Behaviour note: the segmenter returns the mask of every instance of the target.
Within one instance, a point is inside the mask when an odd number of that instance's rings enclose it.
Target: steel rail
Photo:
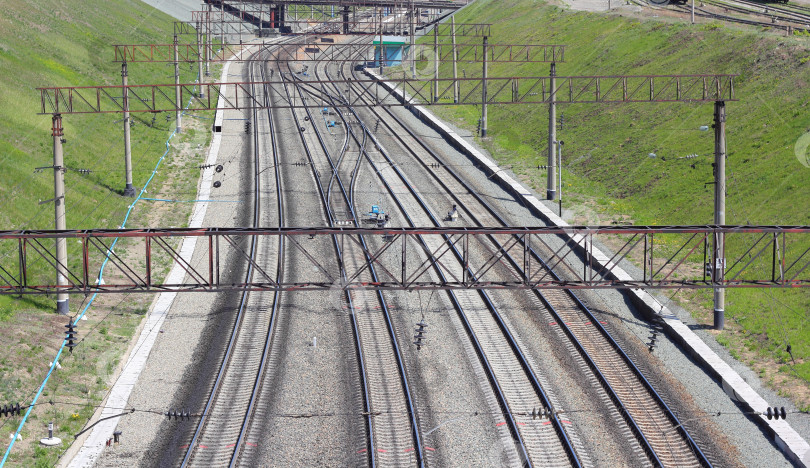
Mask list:
[[[273,308],[267,334],[262,352],[261,362],[256,377],[247,410],[234,447],[229,467],[232,468],[236,466],[240,452],[259,393],[269,355],[272,336],[276,323],[278,307],[280,300],[280,292],[276,290],[273,300]],[[284,225],[283,198],[279,167],[280,167],[278,143],[273,122],[272,109],[267,109],[270,139],[275,170],[278,218],[280,227]],[[283,276],[284,266],[284,242],[280,239],[279,246],[279,258],[277,264],[276,278],[280,280]],[[254,110],[254,120],[256,124],[254,130],[254,144],[258,152],[258,113]],[[260,70],[263,80],[266,72],[263,65]],[[269,94],[265,92],[265,99],[269,99]]]
[[[802,23],[806,24],[810,19],[810,15],[793,10],[787,9],[770,4],[759,3],[747,0],[730,0],[744,6],[762,9],[763,11],[752,10],[736,5],[717,0],[710,0],[705,2],[709,4],[756,16],[765,16],[777,19],[782,21],[794,23]],[[764,10],[771,10],[771,12],[767,12]]]
[[[407,409],[409,414],[412,435],[414,442],[418,466],[425,467],[424,453],[419,424],[410,385],[408,381],[405,363],[400,349],[387,303],[382,292],[378,289],[376,293],[382,307],[382,311],[394,352],[402,386],[404,390]],[[347,138],[350,132],[355,141],[360,145],[360,154],[352,176],[350,193],[348,197],[341,178],[337,181],[346,200],[353,217],[355,225],[358,225],[356,210],[353,202],[354,196],[353,188],[356,184],[356,175],[361,163],[363,154],[367,155],[365,144],[367,136],[371,134],[364,128],[364,138],[362,144],[353,131],[342,113],[338,113],[346,128]],[[360,241],[363,247],[366,261],[370,261],[366,240],[361,236]],[[379,280],[376,270],[372,264],[369,269],[374,282]],[[339,174],[339,170],[335,166],[335,174]],[[317,65],[314,72],[319,73]],[[302,92],[300,87],[298,92]]]
[[[479,294],[501,330],[537,395],[547,408],[553,408],[554,406],[540,384],[525,356],[520,349],[497,309],[485,291],[479,291]],[[485,360],[487,370],[494,385],[498,387],[498,392],[505,409],[509,415],[508,419],[511,423],[512,432],[518,442],[524,458],[529,465],[533,464],[522,437],[520,430],[498,382],[493,370],[484,356],[484,351],[471,326],[462,307],[453,294],[454,304],[470,335],[479,355]],[[396,166],[389,156],[372,136],[380,151],[402,182],[437,227],[441,224],[421,197]],[[570,460],[576,466],[580,466],[579,458],[558,418],[554,415],[551,419],[555,430],[560,438]],[[411,226],[415,225],[384,178],[379,177],[402,211]],[[443,236],[458,260],[463,263],[463,257],[450,240],[448,236]],[[363,120],[353,107],[349,107],[358,120]],[[377,167],[369,157],[369,162],[379,175]],[[437,266],[436,270],[444,282],[444,275]],[[468,274],[474,276],[473,272],[467,267]],[[420,238],[420,242],[425,246],[424,241]]]
[[[373,427],[373,419],[371,403],[371,396],[369,387],[367,370],[358,322],[352,297],[349,291],[345,291],[344,293],[349,306],[353,337],[358,360],[358,367],[362,390],[366,430],[368,438],[367,450],[370,467],[377,467],[377,457]],[[333,216],[327,203],[327,195],[324,189],[322,180],[315,167],[315,162],[310,149],[303,134],[299,132],[300,138],[314,175],[320,196],[324,204],[324,209],[328,219],[333,224]],[[345,266],[342,251],[340,247],[337,235],[331,235],[338,262],[342,279],[346,281]],[[328,153],[327,146],[320,133],[316,128],[315,132],[318,140],[324,152]],[[314,126],[313,116],[308,108],[304,108],[310,123]],[[297,128],[301,126],[297,115],[294,111],[292,112]],[[283,87],[286,95],[291,98],[290,92],[285,81]],[[281,65],[277,63],[277,67],[281,73]]]
[[[227,369],[230,364],[230,360],[245,312],[249,291],[244,291],[241,296],[236,320],[219,370],[194,434],[181,463],[181,468],[185,468],[190,463],[199,439],[207,424],[208,416],[216,398]],[[258,127],[257,111],[253,111],[255,123],[254,128],[254,175],[254,197],[253,224],[254,228],[258,227],[261,210],[260,181],[260,173],[258,151]],[[251,240],[251,244],[248,270],[246,274],[247,279],[251,278],[254,272],[253,264],[256,256],[257,239],[254,235]],[[275,316],[278,301],[274,301],[272,316]],[[275,319],[271,319],[272,324]],[[261,359],[264,361],[265,355]]]
[[[672,411],[646,378],[620,346],[585,304],[571,290],[566,290],[566,294],[575,301],[609,343],[642,382],[645,387],[663,409],[664,413],[695,453],[700,463],[705,466],[712,465]],[[621,410],[631,428],[655,463],[663,465],[655,451],[615,391],[585,348],[541,290],[534,290],[536,294],[580,352],[614,402]],[[503,226],[509,226],[508,222],[502,218],[490,203],[481,196],[455,171],[451,167],[443,165],[444,169],[460,184]],[[443,163],[442,159],[390,110],[386,109],[387,114],[391,117],[437,161]],[[460,206],[464,205],[446,184],[424,160],[417,158],[420,163]],[[546,263],[534,249],[530,247],[529,251],[534,258],[557,280],[561,279]],[[522,271],[520,264],[508,252],[504,252],[504,256],[518,272]],[[407,145],[395,129],[385,122],[393,134],[407,147]],[[490,233],[489,238],[497,248],[504,248]],[[520,243],[524,242],[520,235],[512,234]],[[477,224],[482,225],[477,219],[473,217]],[[372,112],[378,113],[372,108]]]

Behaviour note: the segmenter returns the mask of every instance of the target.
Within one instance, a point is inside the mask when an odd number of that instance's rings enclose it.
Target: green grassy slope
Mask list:
[[[113,62],[113,44],[172,43],[173,19],[136,0],[0,0],[0,163],[0,229],[53,229],[53,203],[38,204],[53,197],[53,172],[47,169],[35,174],[35,168],[52,165],[51,117],[37,115],[40,101],[36,86],[73,86],[120,83],[121,65]],[[46,450],[36,444],[49,420],[55,422],[57,435],[68,445],[94,412],[103,397],[122,354],[146,311],[152,296],[101,296],[79,326],[80,346],[60,358],[62,369],[53,374],[40,402],[54,400],[55,404],[36,407],[10,457],[12,466],[52,466],[67,445]],[[64,156],[67,168],[93,170],[88,174],[70,171],[65,174],[68,229],[119,227],[133,199],[121,196],[124,187],[123,132],[120,115],[83,116],[66,114]],[[30,402],[64,336],[66,318],[53,315],[54,299],[44,297],[20,298],[0,297],[0,400],[1,404]],[[184,199],[193,198],[202,154],[207,143],[210,113],[184,119],[184,132],[172,140],[173,149],[162,163],[149,188],[149,196]],[[165,143],[175,126],[174,115],[133,114],[132,151],[135,187],[143,187],[166,148]],[[168,226],[184,226],[192,205],[172,206],[141,201],[130,217],[126,227],[140,227],[153,223]],[[174,65],[137,63],[129,66],[130,84],[173,82]],[[9,417],[0,422],[0,432],[7,434],[15,430],[21,418]],[[196,81],[196,68],[183,64],[181,81]],[[88,298],[72,296],[70,314],[75,315]],[[68,260],[75,263],[79,258],[73,251]],[[8,252],[0,249],[0,260]]]
[[[531,0],[479,0],[459,14],[456,22],[493,23],[490,44],[566,44],[566,63],[558,65],[558,75],[739,73],[736,90],[739,101],[727,103],[728,177],[727,222],[731,224],[809,224],[810,216],[806,201],[810,196],[810,171],[804,155],[793,154],[796,141],[810,129],[810,43],[807,37],[783,38],[763,31],[731,29],[716,24],[692,25],[660,19],[643,20],[564,10]],[[713,133],[697,131],[700,126],[712,124],[713,105],[655,104],[559,105],[558,116],[564,114],[564,127],[557,136],[565,141],[563,178],[567,204],[594,207],[601,213],[593,218],[607,224],[627,214],[635,224],[702,224],[712,222],[712,188],[703,184],[712,180]],[[717,338],[749,361],[782,369],[778,374],[762,369],[761,375],[776,384],[786,378],[805,387],[810,378],[810,331],[806,313],[810,305],[810,295],[805,291],[729,291],[726,310],[732,326]],[[543,194],[545,174],[535,168],[547,160],[547,106],[492,106],[489,113],[489,132],[493,140],[482,142],[503,164],[507,164]],[[543,76],[550,72],[547,64],[490,64],[490,76]],[[705,323],[711,323],[711,294],[681,292],[678,297]],[[441,109],[438,113],[474,129],[480,116],[480,107]],[[480,64],[459,64],[468,76],[480,76]],[[810,405],[810,395],[802,391],[792,394],[802,406]],[[676,160],[691,153],[700,155],[693,160]],[[444,77],[451,73],[450,63],[441,67]],[[795,365],[784,349],[791,344]]]
[[[0,17],[0,160],[0,200],[4,201],[0,214],[0,229],[31,228],[53,228],[53,204],[39,205],[39,201],[53,198],[53,170],[34,173],[36,167],[52,166],[51,116],[37,115],[40,103],[36,86],[75,86],[101,84],[120,84],[120,64],[113,63],[112,43],[170,43],[173,19],[136,0],[86,1],[44,0],[1,1],[4,13]],[[131,199],[121,197],[124,183],[123,129],[118,116],[70,116],[64,116],[65,139],[64,152],[65,164],[68,168],[93,170],[89,175],[69,171],[66,175],[67,228],[114,227],[120,225]],[[135,186],[141,187],[164,149],[163,143],[174,124],[174,116],[167,122],[165,114],[155,115],[133,114],[132,148]],[[173,65],[138,63],[129,66],[130,84],[173,82]],[[196,80],[196,73],[186,64],[182,69],[184,82]],[[0,305],[6,313],[16,305],[0,300]]]

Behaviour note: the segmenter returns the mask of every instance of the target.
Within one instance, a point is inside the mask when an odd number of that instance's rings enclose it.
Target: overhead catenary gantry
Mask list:
[[[379,34],[379,22],[367,17],[359,17],[355,19],[350,18],[345,21],[323,21],[289,20],[285,23],[301,26],[300,30],[285,32],[284,35],[374,35]],[[202,28],[204,33],[214,36],[227,36],[250,35],[259,32],[256,25],[246,20],[222,18],[221,20],[213,20],[202,13],[200,21],[190,21],[174,22],[174,35],[196,35]],[[483,23],[457,23],[454,35],[469,37],[481,37],[490,36],[491,24]],[[383,23],[383,34],[403,34],[408,35],[408,30],[412,25],[416,30],[425,27],[425,23],[398,22],[389,24]],[[449,24],[439,23],[437,31],[438,36],[451,36],[453,32]],[[272,20],[260,20],[265,28],[271,28]]]
[[[352,7],[407,7],[412,6],[416,8],[457,9],[466,5],[470,1],[464,0],[203,0],[203,4],[215,6],[223,4],[234,5],[259,5],[263,4],[286,5],[319,6]]]
[[[0,232],[0,294],[41,294],[142,293],[247,290],[260,291],[297,291],[335,289],[422,290],[481,289],[770,288],[810,288],[810,226],[711,226],[528,227],[524,228],[283,228],[263,229],[235,228]],[[298,270],[303,276],[291,282],[278,282],[255,264],[257,274],[248,282],[225,280],[221,277],[234,260],[251,261],[246,247],[254,236],[284,237],[284,244],[300,254]],[[366,259],[342,276],[333,262],[324,262],[319,252],[335,235],[340,248],[362,249]],[[154,272],[157,254],[181,265],[187,273],[181,283],[168,283]],[[67,240],[82,261],[68,262],[54,255],[52,239]],[[180,240],[193,239],[203,255],[193,265],[181,255]],[[621,262],[631,258],[643,267],[637,278],[630,278],[617,271]],[[602,256],[594,247],[595,240],[615,246],[612,257]],[[127,257],[117,255],[112,247],[115,238],[128,242]],[[50,270],[58,267],[68,280],[54,285]],[[378,273],[378,281],[368,282],[363,274],[373,267]],[[437,283],[431,272],[438,267],[447,279]],[[453,247],[459,250],[463,263],[447,254]],[[493,236],[500,238],[504,246],[492,249]],[[107,263],[104,281],[100,281],[100,270]],[[725,259],[726,265],[720,269],[713,267]],[[426,245],[440,246],[433,252]],[[420,242],[433,237],[437,242]],[[270,246],[281,245],[277,242],[265,243]]]
[[[348,61],[360,61],[372,58],[367,55],[380,45],[369,43],[331,43],[313,41],[290,43],[270,43],[216,44],[210,47],[206,44],[152,44],[114,45],[114,61],[134,63],[143,62],[173,62],[197,63],[203,55],[208,54],[209,61],[216,62],[229,61],[248,61],[255,52],[264,50],[278,52],[267,57],[267,61],[299,61],[306,62],[329,61],[341,62]],[[487,59],[490,63],[537,63],[564,62],[565,45],[517,44],[496,44],[466,43],[451,44],[441,43],[436,48],[432,45],[418,44],[419,51],[412,52],[417,62],[432,62],[436,60],[433,55],[434,50],[438,51],[438,61],[482,62],[486,49]],[[176,46],[178,50],[178,57],[174,56]],[[419,52],[431,51],[431,55]]]
[[[351,93],[343,105],[360,107],[377,106],[408,106],[424,104],[453,105],[453,88],[457,83],[460,88],[460,104],[481,104],[481,88],[485,82],[490,88],[486,102],[490,104],[547,104],[552,99],[558,103],[605,103],[676,102],[691,103],[736,101],[733,82],[736,75],[720,74],[714,75],[573,76],[569,77],[557,77],[552,88],[550,77],[439,78],[439,94],[434,96],[433,80],[406,78],[385,79],[391,88],[378,89],[379,80],[374,78],[354,80],[302,80],[301,84],[310,89],[315,96],[306,100],[289,100],[281,90],[274,90],[274,85],[282,85],[286,82],[279,79],[263,82],[204,83],[129,85],[125,87],[112,85],[75,87],[53,87],[37,88],[41,97],[40,114],[60,115],[96,113],[123,113],[125,109],[119,97],[123,91],[129,95],[129,112],[173,112],[184,109],[191,111],[252,109],[257,108],[292,108],[323,107],[319,99],[321,84],[354,85],[363,90]],[[251,86],[265,87],[273,103],[269,106],[265,97],[252,96]],[[375,98],[371,104],[363,100],[369,97]],[[180,99],[176,99],[176,89],[180,89]],[[409,93],[403,99],[401,91]]]

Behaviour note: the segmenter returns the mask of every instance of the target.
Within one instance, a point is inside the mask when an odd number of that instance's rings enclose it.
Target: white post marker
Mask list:
[[[61,439],[53,436],[53,422],[48,423],[48,437],[40,440],[40,444],[47,446],[56,446],[62,443]]]

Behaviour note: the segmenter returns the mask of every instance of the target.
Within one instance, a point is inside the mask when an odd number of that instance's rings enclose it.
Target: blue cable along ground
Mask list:
[[[26,422],[30,414],[42,393],[50,377],[54,371],[68,341],[64,339],[50,367],[37,392],[27,409],[0,463],[0,468],[4,466],[10,454],[11,450]],[[166,150],[157,162],[149,178],[140,191],[137,197],[129,207],[120,228],[125,228],[131,213],[138,201],[143,200],[150,200],[143,197],[145,191],[155,176],[160,165],[170,151],[170,142],[178,131],[174,129],[166,141]],[[115,238],[109,249],[100,269],[97,281],[101,282],[105,266],[108,262],[111,252],[120,238]],[[99,293],[94,293],[82,311],[73,321],[74,325],[82,318],[93,303]],[[188,104],[185,109],[191,105],[191,98]],[[185,111],[180,115],[186,115]],[[160,200],[163,201],[172,201],[170,200]]]

